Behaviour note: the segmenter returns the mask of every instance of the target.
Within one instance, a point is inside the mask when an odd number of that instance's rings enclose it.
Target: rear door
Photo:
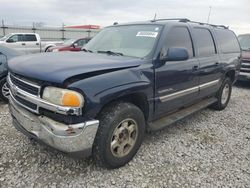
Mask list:
[[[169,61],[159,67],[155,69],[155,95],[157,99],[159,99],[156,103],[156,117],[160,117],[167,113],[182,107],[186,105],[192,104],[197,99],[198,95],[198,71],[199,63],[194,54],[193,45],[192,41],[188,27],[184,26],[178,26],[170,29],[167,33],[167,37],[162,51],[166,51],[172,47],[178,47],[187,48],[189,55],[189,59],[185,61]]]
[[[221,77],[221,70],[222,66],[219,62],[219,57],[215,43],[215,41],[211,31],[207,28],[201,27],[193,27],[192,32],[197,51],[197,56],[199,60],[200,64],[199,73],[199,84],[200,90],[199,97],[201,97],[202,98],[214,93],[218,90],[219,86],[219,82]]]
[[[35,34],[25,34],[24,37],[24,41],[27,53],[36,53],[40,52],[40,44]]]

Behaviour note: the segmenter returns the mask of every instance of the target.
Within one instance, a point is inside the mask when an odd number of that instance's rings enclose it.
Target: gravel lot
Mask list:
[[[31,141],[12,127],[7,105],[0,103],[0,187],[86,187],[222,187],[250,187],[250,84],[246,84],[234,87],[231,101],[228,107],[223,111],[219,112],[207,109],[197,113],[191,117],[180,122],[161,131],[153,133],[147,135],[141,148],[135,158],[128,164],[124,167],[114,170],[108,170],[97,167],[91,159],[73,159],[65,155],[42,146]]]

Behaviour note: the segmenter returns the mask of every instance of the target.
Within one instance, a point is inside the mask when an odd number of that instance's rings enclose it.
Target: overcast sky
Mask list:
[[[6,24],[28,25],[32,25],[32,22],[42,22],[50,26],[60,26],[63,22],[67,25],[72,25],[91,24],[105,26],[112,24],[116,21],[120,23],[153,19],[155,13],[157,14],[157,18],[164,18],[183,17],[202,22],[207,22],[210,5],[212,7],[210,23],[227,25],[238,34],[245,33],[250,33],[250,0],[140,0],[64,0],[0,0],[0,19],[4,20]]]

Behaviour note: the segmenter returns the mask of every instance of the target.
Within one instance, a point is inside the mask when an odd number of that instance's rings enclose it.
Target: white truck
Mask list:
[[[0,38],[0,45],[2,45],[16,50],[21,51],[27,54],[32,53],[46,52],[49,48],[63,43],[63,41],[41,41],[39,34],[33,33],[12,33]]]

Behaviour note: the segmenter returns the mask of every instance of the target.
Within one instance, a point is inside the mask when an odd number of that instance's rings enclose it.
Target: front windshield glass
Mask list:
[[[238,38],[242,49],[245,50],[250,50],[250,35],[245,35],[243,36],[239,36]]]
[[[125,56],[137,57],[142,58],[148,55],[152,50],[156,41],[157,37],[160,33],[162,26],[156,25],[129,25],[125,26],[120,26],[110,27],[106,28],[99,33],[91,40],[86,44],[85,49],[91,51],[95,53],[109,51],[121,54]]]
[[[72,44],[77,40],[73,39],[70,39],[65,41],[64,41],[63,45],[68,46]]]
[[[8,37],[12,35],[10,34],[9,34],[5,36],[1,38],[0,37],[0,41],[4,41],[8,38],[10,38]]]

